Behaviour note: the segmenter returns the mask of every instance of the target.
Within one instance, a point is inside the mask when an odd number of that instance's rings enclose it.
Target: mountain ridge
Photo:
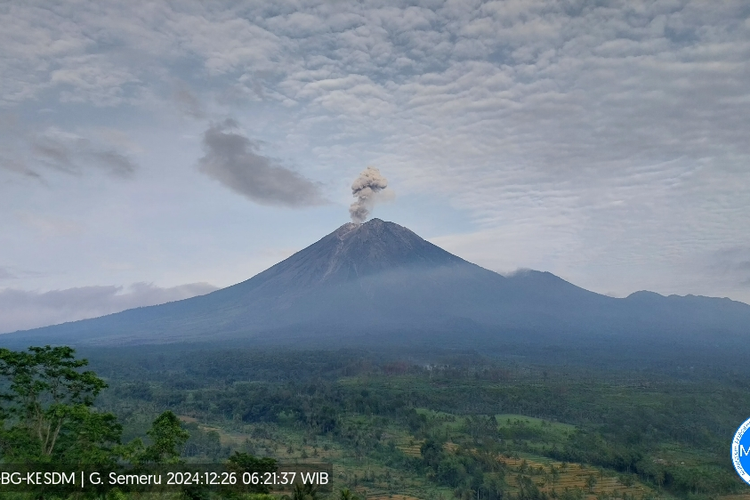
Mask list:
[[[321,332],[337,332],[343,341],[360,336],[402,332],[407,338],[411,332],[434,332],[467,339],[473,336],[515,338],[525,341],[534,336],[554,338],[672,336],[747,335],[750,322],[750,305],[722,299],[694,297],[671,298],[650,292],[637,292],[621,299],[601,295],[579,287],[551,273],[530,270],[503,276],[460,258],[427,241],[410,230],[395,223],[374,219],[362,224],[347,223],[284,260],[240,283],[200,296],[164,304],[128,310],[106,316],[1,335],[0,344],[32,340],[74,343],[162,343],[192,341],[246,340],[271,335],[315,338]]]

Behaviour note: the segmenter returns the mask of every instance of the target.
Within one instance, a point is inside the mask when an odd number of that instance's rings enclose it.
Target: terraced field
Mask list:
[[[310,438],[303,431],[268,424],[246,425],[242,432],[224,429],[218,426],[199,423],[192,417],[180,416],[183,421],[197,424],[201,430],[218,432],[222,444],[238,450],[245,446],[282,461],[305,462],[333,462],[335,489],[349,487],[360,496],[369,500],[423,500],[453,497],[451,489],[437,488],[423,477],[405,472],[364,457],[359,457],[336,440],[323,437]],[[559,494],[568,490],[581,492],[585,498],[592,500],[596,498],[629,498],[636,499],[656,497],[655,491],[635,480],[633,476],[620,476],[578,463],[565,463],[532,454],[501,455],[496,458],[507,470],[505,478],[509,492],[518,494],[519,477],[528,477],[545,494]],[[420,458],[424,441],[398,427],[393,427],[383,434],[383,439],[393,441],[397,450],[407,457]],[[526,425],[539,426],[547,425],[543,420],[519,415],[497,415],[500,426],[521,422]],[[446,415],[446,425],[457,433],[464,424],[464,417]],[[447,451],[453,453],[460,447],[455,442],[446,442],[443,447]],[[564,424],[554,424],[558,432],[568,432],[574,427]],[[722,500],[750,500],[750,495],[728,497]]]
[[[574,463],[564,463],[540,457],[522,457],[514,458],[500,455],[499,460],[507,466],[510,471],[508,475],[508,484],[517,484],[517,478],[522,475],[530,477],[542,492],[548,493],[577,489],[581,490],[588,496],[592,498],[606,496],[613,498],[622,498],[626,495],[632,498],[642,498],[656,494],[652,489],[636,481],[630,476],[607,475],[600,469]]]

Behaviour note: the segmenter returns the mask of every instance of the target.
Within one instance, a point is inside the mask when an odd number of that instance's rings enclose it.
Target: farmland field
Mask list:
[[[101,398],[100,406],[119,415],[125,424],[125,437],[143,435],[147,423],[164,408],[175,412],[191,435],[182,453],[186,461],[221,461],[236,451],[277,459],[280,463],[331,462],[334,474],[334,492],[346,489],[363,498],[518,498],[611,499],[692,498],[740,498],[744,491],[727,458],[728,444],[736,422],[741,422],[750,402],[744,383],[727,375],[689,379],[668,371],[604,372],[599,376],[574,367],[530,366],[498,362],[488,358],[458,356],[438,368],[414,361],[394,360],[392,355],[348,352],[330,353],[299,351],[294,358],[274,352],[247,353],[220,367],[210,360],[221,352],[126,359],[106,373],[110,387]],[[107,356],[100,353],[94,364],[105,362]]]

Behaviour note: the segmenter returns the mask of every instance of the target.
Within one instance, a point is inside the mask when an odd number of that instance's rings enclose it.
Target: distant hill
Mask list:
[[[209,294],[171,303],[134,309],[101,317],[0,336],[0,345],[27,345],[43,343],[66,343],[76,345],[112,345],[193,342],[253,341],[268,344],[324,341],[329,346],[363,343],[445,342],[460,345],[483,345],[495,341],[530,346],[588,342],[643,346],[654,341],[679,346],[679,342],[696,342],[707,345],[733,343],[750,337],[750,306],[732,300],[690,296],[663,296],[649,292],[638,292],[622,300],[589,292],[547,272],[527,271],[505,277],[466,261],[430,243],[398,224],[375,219],[362,224],[348,223],[308,247],[246,281]]]

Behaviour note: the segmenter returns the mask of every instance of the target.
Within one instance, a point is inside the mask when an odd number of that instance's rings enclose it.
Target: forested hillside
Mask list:
[[[146,355],[108,357],[105,350],[97,354],[101,368],[111,386],[100,398],[101,407],[120,416],[127,437],[142,434],[155,414],[167,409],[180,416],[192,433],[183,451],[188,460],[221,459],[236,450],[282,460],[333,461],[338,485],[366,495],[409,495],[415,498],[584,498],[712,497],[744,491],[727,457],[731,436],[750,408],[750,395],[744,376],[675,364],[656,369],[634,367],[620,370],[493,360],[472,352],[401,353],[352,351],[266,351],[244,350],[176,352],[166,350]]]

